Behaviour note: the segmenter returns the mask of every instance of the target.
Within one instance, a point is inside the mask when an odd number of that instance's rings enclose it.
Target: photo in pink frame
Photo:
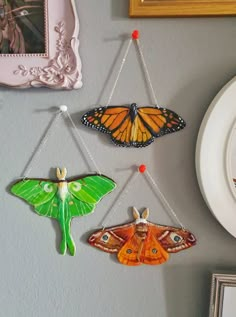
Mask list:
[[[78,50],[79,44],[78,36],[79,32],[79,22],[74,0],[0,0],[0,63],[1,67],[0,78],[0,84],[6,86],[14,88],[45,87],[56,89],[77,89],[82,87],[81,62]]]

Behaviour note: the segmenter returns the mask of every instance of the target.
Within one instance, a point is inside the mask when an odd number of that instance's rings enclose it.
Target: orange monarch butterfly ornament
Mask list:
[[[126,147],[145,147],[152,143],[154,139],[170,133],[176,132],[184,128],[186,125],[185,121],[177,114],[169,109],[158,107],[137,107],[137,104],[133,103],[129,106],[117,106],[99,107],[84,114],[81,119],[81,122],[85,125],[101,132],[110,134],[111,139],[116,145]]]
[[[169,259],[169,253],[176,253],[196,245],[196,238],[192,233],[184,229],[156,224],[147,221],[149,214],[149,210],[147,209],[143,212],[141,217],[136,208],[133,208],[133,214],[135,221],[131,223],[100,230],[91,235],[88,241],[91,245],[109,253],[117,253],[117,257],[120,263],[129,266],[137,266],[142,264],[157,265],[164,263]]]

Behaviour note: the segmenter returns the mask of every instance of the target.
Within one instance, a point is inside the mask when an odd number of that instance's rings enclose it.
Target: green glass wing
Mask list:
[[[112,191],[113,191],[116,186],[116,183],[112,180],[111,179],[101,175],[93,175],[82,178],[68,182],[68,188],[70,193],[79,200],[86,203],[95,204],[99,202],[103,197],[104,196]]]
[[[61,202],[58,196],[59,195],[53,195],[55,196],[50,199],[52,200],[50,200],[45,203],[40,205],[34,206],[35,210],[39,215],[49,217],[58,219],[59,217],[59,205]]]
[[[57,184],[52,182],[48,180],[32,179],[27,179],[16,182],[11,188],[11,192],[15,195],[23,199],[29,203],[30,204],[36,207],[44,204],[48,202],[54,197],[57,192]]]
[[[65,219],[71,219],[72,217],[83,216],[88,214],[94,211],[96,204],[94,204],[83,202],[79,200],[71,194],[69,193],[65,202]]]
[[[65,201],[64,204],[65,204],[64,211],[64,216],[63,216],[65,220],[68,220],[74,217],[86,215],[94,211],[96,205],[94,204],[82,202],[69,193]],[[64,203],[62,202],[56,194],[51,200],[44,204],[37,206],[35,206],[35,209],[38,214],[42,216],[50,217],[58,219],[60,217],[59,212],[60,204]]]

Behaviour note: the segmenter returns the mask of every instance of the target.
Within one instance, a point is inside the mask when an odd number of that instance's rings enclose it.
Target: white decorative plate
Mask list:
[[[224,228],[236,238],[236,189],[232,178],[236,178],[236,76],[217,94],[206,113],[201,125],[198,137],[196,149],[196,168],[199,185],[203,196],[208,206],[214,215]]]

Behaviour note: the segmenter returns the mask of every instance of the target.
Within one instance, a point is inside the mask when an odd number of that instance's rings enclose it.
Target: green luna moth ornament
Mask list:
[[[71,255],[75,255],[76,247],[70,232],[70,225],[72,217],[83,216],[93,212],[98,202],[107,194],[114,190],[117,184],[109,178],[103,175],[91,175],[83,177],[78,177],[67,181],[66,178],[67,171],[64,167],[61,171],[58,167],[56,171],[57,180],[41,179],[29,179],[27,178],[16,182],[11,188],[11,192],[15,195],[21,198],[33,206],[36,213],[40,215],[57,219],[60,225],[62,236],[62,240],[60,246],[60,253],[64,255],[68,247]]]

